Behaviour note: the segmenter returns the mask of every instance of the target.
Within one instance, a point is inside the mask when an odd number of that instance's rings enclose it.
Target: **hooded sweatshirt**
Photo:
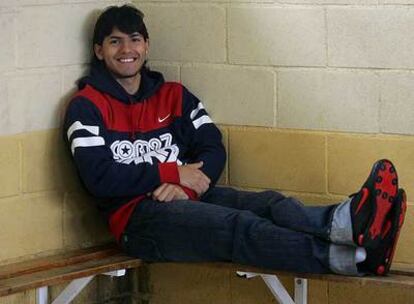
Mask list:
[[[98,198],[98,207],[108,219],[110,229],[118,241],[135,206],[163,183],[180,184],[178,166],[203,161],[203,166],[200,170],[209,177],[214,185],[223,170],[225,161],[225,151],[222,144],[220,131],[213,123],[201,102],[182,85],[175,82],[166,82],[160,73],[143,68],[141,72],[141,81],[139,89],[134,95],[128,94],[102,64],[96,63],[91,66],[90,74],[79,81],[79,89],[70,102],[66,111],[64,123],[64,136],[72,155],[82,182],[90,193]],[[195,192],[190,189],[182,187],[190,199],[197,200]]]

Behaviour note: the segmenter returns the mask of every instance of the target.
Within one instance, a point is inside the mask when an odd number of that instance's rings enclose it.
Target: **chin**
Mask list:
[[[115,73],[116,78],[123,79],[131,78],[136,77],[139,73],[140,70],[136,70],[138,71],[127,73]]]

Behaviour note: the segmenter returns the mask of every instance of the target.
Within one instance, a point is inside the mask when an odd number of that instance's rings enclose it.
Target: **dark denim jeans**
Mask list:
[[[163,203],[147,199],[139,203],[134,211],[120,243],[128,254],[149,261],[180,261],[184,262],[225,261],[272,269],[298,272],[329,273],[329,233],[333,215],[336,205],[320,207],[319,206],[309,207],[305,206],[295,199],[273,191],[257,192],[239,191],[231,188],[215,187],[208,191],[199,202],[185,200]]]

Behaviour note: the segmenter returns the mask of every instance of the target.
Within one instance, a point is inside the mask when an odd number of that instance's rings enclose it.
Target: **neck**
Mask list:
[[[132,77],[126,78],[118,78],[116,77],[117,82],[131,95],[135,94],[138,90],[140,85],[141,80],[141,76],[139,72],[138,74]]]

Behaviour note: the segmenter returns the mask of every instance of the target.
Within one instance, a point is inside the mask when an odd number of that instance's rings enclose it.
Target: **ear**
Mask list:
[[[150,45],[149,40],[148,38],[145,42],[146,48],[146,55],[148,55],[149,51],[149,47]]]
[[[101,45],[97,44],[94,44],[94,52],[96,56],[99,60],[103,60],[103,53],[102,49],[103,49]]]

